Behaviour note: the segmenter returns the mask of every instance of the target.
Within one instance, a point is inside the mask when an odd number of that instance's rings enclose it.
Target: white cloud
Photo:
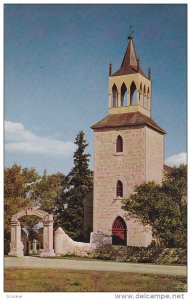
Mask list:
[[[54,138],[48,137],[42,137],[35,134],[25,128],[22,123],[18,123],[9,121],[5,121],[5,150],[11,152],[20,152],[37,154],[54,155],[60,155],[66,157],[72,155],[76,148],[75,144],[69,141],[65,142]]]
[[[179,166],[181,164],[187,164],[187,153],[183,152],[181,153],[179,153],[170,157],[166,159],[165,163],[170,166],[172,167],[175,166]]]

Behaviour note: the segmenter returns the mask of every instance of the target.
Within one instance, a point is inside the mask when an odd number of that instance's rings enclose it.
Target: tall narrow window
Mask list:
[[[121,136],[120,135],[117,137],[116,148],[116,152],[123,152],[123,140]]]
[[[112,97],[113,107],[117,107],[118,105],[118,91],[116,85],[114,84],[112,88]]]
[[[127,105],[127,89],[125,84],[123,82],[121,89],[121,106]]]
[[[119,197],[123,197],[123,185],[121,181],[119,180],[117,181],[116,190],[116,196]]]
[[[136,104],[137,97],[137,93],[136,86],[134,82],[135,81],[133,81],[130,87],[130,105],[132,105]]]

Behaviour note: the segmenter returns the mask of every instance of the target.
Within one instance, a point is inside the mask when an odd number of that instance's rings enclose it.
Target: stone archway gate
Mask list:
[[[21,226],[19,220],[21,217],[25,216],[29,216],[33,215],[37,216],[41,218],[43,223],[43,250],[41,254],[42,257],[53,256],[55,255],[53,247],[53,215],[46,212],[42,210],[34,208],[26,208],[13,215],[11,219],[11,236],[10,251],[8,255],[12,256],[16,256],[19,257],[24,255],[23,252],[23,248],[24,248],[23,244],[21,240]]]

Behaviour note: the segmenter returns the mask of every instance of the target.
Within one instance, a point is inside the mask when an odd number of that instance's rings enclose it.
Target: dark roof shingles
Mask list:
[[[115,127],[125,127],[139,125],[146,125],[153,128],[162,133],[165,134],[166,132],[154,122],[151,118],[144,115],[139,112],[134,112],[130,113],[112,114],[111,114],[107,116],[103,119],[97,123],[91,126],[92,129],[110,128]]]
[[[111,77],[116,76],[118,76],[130,74],[140,73],[142,75],[147,78],[147,77],[144,73],[142,69],[140,68],[139,72],[138,73],[137,68],[138,67],[134,66],[128,65],[130,66],[125,67],[127,66],[122,67],[116,72],[111,75]]]
[[[130,74],[139,73],[145,77],[148,78],[140,67],[138,71],[138,60],[135,49],[133,41],[133,39],[130,39],[121,65],[120,69],[111,75],[111,77],[116,76],[118,76]]]

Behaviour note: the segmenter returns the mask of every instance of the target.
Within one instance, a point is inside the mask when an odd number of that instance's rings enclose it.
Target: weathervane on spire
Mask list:
[[[132,25],[130,25],[130,35],[129,33],[128,39],[133,39],[134,30],[132,30]]]

